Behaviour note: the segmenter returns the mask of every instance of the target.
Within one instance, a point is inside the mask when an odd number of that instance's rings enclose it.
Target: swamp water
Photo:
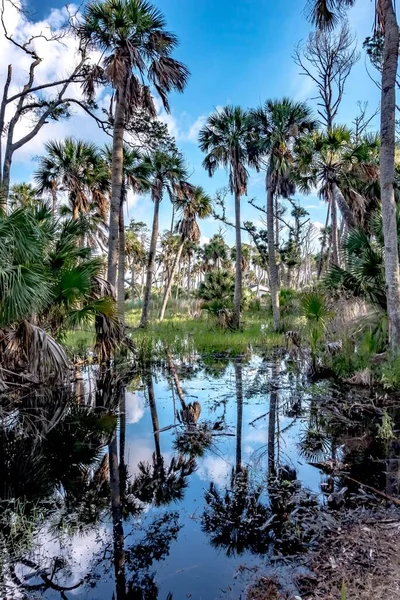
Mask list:
[[[28,395],[2,402],[0,416],[0,503],[0,599],[22,598],[115,600],[163,600],[245,598],[249,582],[271,564],[279,571],[279,558],[306,551],[318,536],[318,516],[371,500],[370,487],[398,498],[399,476],[397,425],[400,419],[396,408],[375,411],[373,399],[362,406],[356,391],[345,397],[331,382],[311,383],[280,356],[267,359],[255,356],[232,362],[220,360],[177,365],[171,369],[156,368],[129,378],[123,383],[107,378],[95,386],[93,374],[76,384],[74,398],[65,393]],[[347,414],[340,409],[344,400],[349,408]],[[307,523],[308,515],[314,515],[313,523]],[[357,481],[370,486],[361,489]]]

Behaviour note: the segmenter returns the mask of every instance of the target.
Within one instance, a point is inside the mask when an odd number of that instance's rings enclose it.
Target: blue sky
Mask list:
[[[307,78],[299,75],[291,56],[298,41],[305,38],[310,30],[304,11],[305,0],[281,0],[277,2],[262,0],[159,0],[156,4],[165,14],[169,28],[179,36],[180,44],[175,56],[188,65],[191,75],[188,87],[182,95],[176,94],[171,95],[172,115],[161,114],[161,118],[167,122],[193,173],[192,181],[203,186],[210,194],[227,184],[227,174],[221,169],[211,180],[201,166],[202,155],[197,146],[197,132],[207,115],[218,106],[226,104],[239,104],[244,108],[256,106],[268,98],[291,97],[297,100],[308,100],[313,107],[316,101],[309,100],[316,94]],[[371,33],[373,22],[373,3],[366,0],[360,0],[349,14],[350,27],[356,32],[362,57],[349,78],[338,122],[351,123],[357,111],[357,101],[369,101],[371,111],[379,105],[379,92],[365,70],[365,55],[361,48],[363,39]],[[87,137],[101,143],[101,135],[87,118],[81,117],[61,128],[58,135],[67,133],[80,137]],[[29,156],[27,151],[16,160],[13,172],[14,180],[28,179],[36,163],[31,159],[41,151],[37,143]],[[150,223],[152,207],[148,198],[130,199],[129,216]],[[313,221],[321,223],[325,218],[325,207],[314,195],[301,199],[303,205],[308,208]],[[51,9],[62,7],[64,3],[52,0],[28,4],[40,19],[46,19]],[[256,197],[261,205],[264,201],[264,187],[262,174],[255,174],[250,178],[249,197]],[[257,220],[260,216],[247,203],[244,197],[242,205],[243,220]],[[161,211],[161,230],[168,228],[170,221],[170,207],[166,198]],[[209,220],[201,225],[203,236],[210,237],[221,225]],[[228,214],[233,215],[232,203],[229,199]],[[229,241],[233,243],[232,233],[227,231]],[[3,74],[4,67],[0,71],[0,86]]]

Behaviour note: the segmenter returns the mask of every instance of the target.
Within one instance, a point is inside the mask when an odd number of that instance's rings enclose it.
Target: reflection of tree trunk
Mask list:
[[[150,370],[146,374],[146,383],[150,410],[153,428],[155,447],[155,452],[158,466],[162,463],[162,459],[160,443],[159,424],[156,402],[153,380]]]
[[[109,457],[110,486],[111,498],[111,506],[113,529],[114,563],[116,590],[116,594],[117,600],[123,600],[125,596],[125,563],[124,540],[124,535],[122,519],[122,507],[120,489],[120,483],[117,444],[116,430],[113,435],[108,447]]]
[[[171,354],[168,350],[168,360],[170,372],[171,372],[173,377],[177,392],[179,398],[182,406],[182,411],[186,410],[187,406],[184,397],[183,391],[181,386],[175,365]]]
[[[119,465],[120,487],[121,502],[123,503],[125,494],[126,484],[126,472],[125,455],[126,433],[126,394],[125,387],[122,385],[121,392],[119,409],[120,415],[119,442]]]
[[[269,417],[268,436],[268,475],[274,475],[276,471],[275,450],[275,438],[278,402],[279,402],[278,388],[279,362],[279,358],[276,358],[272,366],[271,375],[271,383],[272,385],[270,395]]]
[[[242,366],[241,362],[234,361],[235,380],[236,390],[237,414],[237,422],[236,445],[236,474],[240,473],[242,469],[242,436],[243,414],[243,389]]]
[[[398,437],[396,440],[391,441],[388,450],[387,454],[386,469],[386,493],[392,497],[396,497],[399,495],[400,479],[400,465],[399,452],[400,442]]]

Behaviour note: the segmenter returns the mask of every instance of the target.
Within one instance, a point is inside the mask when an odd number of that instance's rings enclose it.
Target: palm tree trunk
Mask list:
[[[353,216],[349,207],[340,189],[336,183],[332,183],[332,190],[333,198],[341,213],[343,219],[349,229],[355,228],[355,222]]]
[[[321,245],[319,264],[318,263],[317,279],[320,279],[322,272],[323,265],[324,259],[324,254],[326,245],[327,237],[327,233],[330,215],[330,206],[331,208],[330,202],[328,202],[326,219],[323,239]]]
[[[268,244],[269,274],[274,326],[275,331],[279,329],[280,321],[279,298],[279,277],[275,254],[274,216],[274,188],[272,180],[272,173],[269,167],[267,175],[267,228]]]
[[[124,535],[122,519],[122,507],[120,491],[120,484],[118,458],[117,442],[116,431],[115,431],[110,442],[108,447],[109,459],[110,487],[113,530],[114,564],[116,588],[116,596],[117,600],[125,598],[125,563],[124,540]]]
[[[179,295],[179,286],[181,270],[181,263],[179,259],[178,263],[177,276],[177,280],[175,296],[175,300],[178,301]]]
[[[157,194],[154,198],[154,209],[152,231],[149,253],[147,270],[146,283],[144,295],[142,313],[140,325],[141,328],[147,327],[149,315],[149,306],[152,286],[155,268],[155,259],[156,255],[159,226],[159,216],[160,198]]]
[[[235,361],[234,363],[236,395],[237,409],[237,418],[236,441],[236,475],[241,472],[242,468],[242,436],[243,414],[243,389],[242,366],[239,362]]]
[[[381,136],[380,159],[380,176],[385,258],[385,274],[387,294],[387,306],[389,325],[389,337],[391,350],[396,353],[400,353],[400,284],[397,227],[396,210],[396,204],[394,192],[395,166],[395,121],[396,99],[396,81],[398,61],[399,37],[399,30],[392,0],[381,0],[379,4],[384,22],[384,50],[381,93],[381,117],[380,130]]]
[[[272,370],[271,376],[273,385],[271,388],[270,397],[269,414],[267,454],[268,454],[268,475],[273,475],[276,473],[275,454],[275,438],[277,413],[278,397],[277,377],[279,372],[279,359],[276,357]]]
[[[134,266],[135,264],[133,260],[131,267],[131,300],[134,301],[135,299],[135,270]]]
[[[162,321],[164,317],[167,305],[170,295],[173,283],[174,276],[181,257],[182,252],[184,244],[184,240],[181,240],[179,247],[172,266],[169,279],[166,286],[163,298],[162,304],[159,315],[159,320]]]
[[[234,329],[238,329],[240,325],[240,321],[242,297],[242,254],[241,231],[241,221],[240,208],[241,197],[236,185],[235,188],[235,228],[236,250],[235,273],[234,304],[232,327]],[[235,175],[235,182],[237,178]]]
[[[126,107],[125,102],[125,95],[120,93],[116,104],[113,133],[112,163],[111,186],[111,195],[109,225],[108,260],[108,270],[107,274],[108,282],[115,287],[116,285],[118,258],[119,251],[118,244],[119,219],[123,178],[123,142],[125,126]]]
[[[125,287],[124,283],[125,275],[125,230],[124,225],[123,204],[121,201],[120,205],[119,216],[119,247],[118,264],[117,287],[117,295],[118,313],[121,321],[124,322],[125,294]]]
[[[187,281],[187,298],[188,302],[190,300],[191,282],[191,256],[189,251],[188,258],[188,262]]]
[[[338,240],[338,236],[337,215],[337,208],[335,199],[333,195],[334,194],[330,194],[331,198],[331,218],[332,240],[332,263],[337,266],[339,265]]]

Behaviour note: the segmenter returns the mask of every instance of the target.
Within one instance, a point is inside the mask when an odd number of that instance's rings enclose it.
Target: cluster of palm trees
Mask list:
[[[91,246],[95,252],[108,251],[106,280],[117,293],[119,318],[124,319],[126,262],[130,262],[132,273],[138,263],[146,265],[141,326],[146,328],[149,318],[149,305],[156,272],[160,205],[165,194],[171,199],[177,218],[178,241],[165,283],[159,318],[163,318],[182,255],[187,254],[189,276],[194,248],[200,237],[197,219],[212,215],[211,199],[202,189],[188,181],[188,170],[181,153],[160,141],[150,154],[132,136],[132,123],[139,112],[154,120],[157,113],[153,94],[155,90],[168,112],[168,95],[172,90],[183,92],[189,76],[187,67],[172,56],[179,40],[167,30],[162,12],[143,0],[105,0],[88,3],[76,32],[82,43],[101,53],[100,61],[85,72],[84,93],[93,103],[98,86],[112,88],[109,124],[112,129],[112,145],[102,151],[90,143],[68,138],[62,142],[50,142],[35,174],[36,194],[49,193],[52,199],[53,215],[87,223],[78,247]],[[384,37],[384,52],[382,60],[381,138],[355,137],[347,127],[332,125],[323,131],[306,104],[288,99],[269,100],[256,109],[245,110],[237,106],[227,106],[209,116],[199,135],[200,149],[205,153],[204,166],[211,177],[220,166],[229,172],[229,189],[234,198],[235,214],[235,278],[232,327],[239,328],[242,303],[244,246],[241,238],[243,229],[255,233],[251,226],[243,226],[241,215],[241,199],[247,192],[251,168],[265,173],[267,232],[254,238],[269,279],[275,330],[280,326],[279,293],[281,275],[279,265],[280,199],[292,199],[296,190],[307,192],[316,188],[327,204],[331,222],[329,241],[332,265],[341,267],[340,242],[353,228],[366,226],[368,212],[382,206],[386,295],[393,349],[400,347],[400,289],[395,194],[396,176],[394,154],[395,73],[397,64],[398,31],[392,0],[380,0],[377,4],[377,26]],[[136,236],[125,229],[123,208],[129,190],[151,196],[154,209],[149,248],[145,257]],[[320,28],[332,28],[345,10],[356,0],[316,0],[310,3],[312,21]],[[17,201],[26,206],[32,206],[32,190],[20,188]],[[58,195],[65,192],[69,201],[60,209]],[[288,247],[280,256],[291,254],[294,239],[291,233]],[[9,205],[15,205],[15,194],[10,194]]]

